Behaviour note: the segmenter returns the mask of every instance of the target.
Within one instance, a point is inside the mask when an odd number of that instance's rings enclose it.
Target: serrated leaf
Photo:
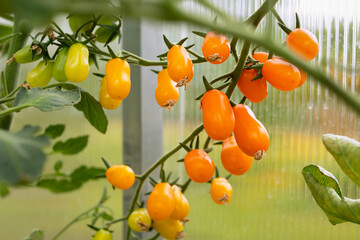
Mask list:
[[[46,156],[43,151],[43,148],[49,144],[49,139],[46,135],[35,136],[35,134],[39,129],[39,127],[25,125],[22,130],[16,133],[11,133],[0,129],[0,151],[1,155],[0,162],[0,178],[5,182],[11,184],[15,184],[31,182],[34,179],[41,173]]]
[[[104,174],[106,169],[101,168],[89,167],[85,166],[81,166],[76,169],[67,177],[60,177],[56,176],[48,177],[42,179],[38,181],[37,186],[43,188],[45,188],[55,193],[60,193],[67,192],[75,190],[79,188],[86,182],[90,180],[97,180],[96,176],[100,174]]]
[[[81,91],[81,101],[77,104],[73,106],[77,109],[77,110],[82,111],[85,117],[89,122],[89,123],[102,133],[106,133],[108,122],[107,118],[101,105],[93,96],[88,93],[84,91]]]
[[[47,127],[44,134],[45,134],[51,138],[54,139],[62,135],[65,129],[65,125],[63,124],[57,124],[55,125],[51,125]]]
[[[331,153],[345,174],[355,183],[360,187],[360,142],[350,138],[344,136],[340,136],[331,134],[325,134],[322,138],[323,143],[328,151]]]
[[[360,199],[352,199],[342,196],[341,189],[337,180],[331,173],[327,171],[323,168],[319,166],[313,165],[308,165],[303,169],[302,173],[309,188],[314,198],[317,203],[326,214],[331,224],[335,225],[336,224],[348,221],[355,223],[360,224]]]
[[[43,231],[36,229],[34,229],[31,234],[27,237],[26,236],[25,240],[42,240],[44,239],[44,235]]]
[[[8,185],[6,183],[2,182],[0,182],[0,196],[3,197],[7,196],[10,192],[8,188]]]
[[[71,138],[64,142],[60,141],[57,142],[53,147],[53,151],[57,153],[60,153],[65,155],[69,155],[76,154],[80,152],[86,147],[88,140],[88,135],[84,135],[86,136],[75,137],[77,138]]]
[[[49,111],[60,110],[66,106],[70,106],[75,104],[79,102],[81,98],[80,91],[77,89],[66,91],[61,91],[57,89],[46,89],[44,90],[38,87],[28,90],[26,88],[22,87],[19,91],[14,102],[14,106],[19,107],[23,106],[26,107],[32,106],[37,108],[42,111]]]

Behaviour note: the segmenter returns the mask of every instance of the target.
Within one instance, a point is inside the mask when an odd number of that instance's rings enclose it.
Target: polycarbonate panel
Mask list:
[[[322,144],[321,136],[326,133],[344,135],[360,140],[360,118],[337,97],[309,76],[303,87],[291,92],[282,92],[269,85],[269,95],[263,102],[256,104],[247,103],[261,122],[266,126],[271,138],[271,144],[266,156],[261,162],[254,162],[249,172],[242,176],[233,176],[230,180],[234,190],[232,201],[227,206],[220,206],[213,203],[209,194],[210,184],[202,184],[192,183],[186,193],[191,206],[190,221],[184,229],[188,239],[228,239],[259,240],[280,239],[284,240],[323,239],[333,240],[342,239],[358,239],[360,227],[351,223],[343,223],[335,226],[331,225],[312,197],[301,174],[302,168],[309,164],[320,165],[333,173],[338,179],[345,195],[352,198],[359,197],[359,188],[345,176]],[[313,32],[319,40],[319,54],[310,64],[331,76],[342,86],[353,93],[360,94],[360,23],[358,14],[360,7],[359,1],[316,0],[278,1],[276,9],[287,25],[295,29],[295,11],[299,14],[301,26]],[[164,113],[164,152],[170,150],[201,122],[201,112],[198,107],[198,101],[194,101],[195,97],[204,91],[201,76],[205,75],[209,80],[232,69],[234,62],[231,58],[221,65],[201,64],[195,66],[195,76],[186,92],[182,89],[180,99],[171,112]],[[187,45],[196,44],[193,50],[201,54],[202,38],[191,33],[191,31],[210,31],[185,24],[164,24],[163,31],[170,40],[175,42],[188,35]],[[244,19],[257,9],[263,1],[253,0],[233,0],[219,1],[213,0],[216,6],[239,19]],[[267,16],[258,28],[258,32],[264,32],[267,28],[273,39],[280,43],[285,42],[286,34],[279,29],[273,16]],[[180,181],[186,181],[187,177],[183,164],[175,161],[184,157],[186,151],[181,151],[166,164],[168,170],[173,169],[182,177]],[[221,165],[220,156],[221,147],[217,146],[210,155],[218,167],[222,177],[228,174]],[[193,10],[202,14],[208,14],[210,20],[215,17],[215,13],[210,13],[191,1],[187,1],[184,8]],[[235,102],[241,99],[242,95],[237,88],[232,98]],[[202,133],[202,144],[207,136]]]

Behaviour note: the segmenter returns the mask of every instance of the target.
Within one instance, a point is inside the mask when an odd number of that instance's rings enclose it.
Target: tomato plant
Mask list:
[[[128,210],[120,219],[114,219],[111,212],[103,203],[109,198],[105,193],[96,205],[83,213],[56,235],[55,240],[72,224],[86,218],[92,219],[89,227],[97,231],[93,239],[111,239],[111,227],[118,222],[127,222],[126,238],[130,239],[134,232],[152,231],[151,225],[162,236],[169,239],[177,239],[183,236],[182,232],[190,210],[190,203],[183,194],[192,181],[199,183],[211,183],[210,194],[216,204],[226,204],[231,200],[233,191],[228,178],[246,173],[252,167],[253,159],[260,160],[270,148],[270,137],[264,126],[245,103],[249,101],[259,103],[268,96],[267,82],[279,90],[290,91],[305,83],[307,73],[318,78],[359,112],[359,100],[346,94],[328,78],[304,62],[300,58],[313,59],[318,53],[318,44],[314,35],[299,27],[289,31],[274,8],[276,1],[265,0],[262,6],[242,24],[230,16],[222,16],[219,10],[220,24],[211,24],[207,21],[180,9],[173,1],[147,2],[149,8],[144,8],[134,1],[118,5],[105,4],[97,11],[90,11],[84,6],[82,13],[70,13],[69,24],[74,33],[67,33],[54,21],[45,22],[46,27],[33,36],[31,30],[21,29],[21,22],[26,22],[20,11],[3,15],[13,22],[14,33],[0,40],[0,46],[3,51],[9,46],[10,61],[1,75],[0,114],[0,127],[7,131],[0,130],[0,145],[7,148],[0,161],[0,187],[14,185],[36,186],[58,193],[76,190],[89,180],[104,178],[115,188],[125,190],[131,188],[137,179],[136,187]],[[196,99],[201,101],[203,122],[175,147],[166,154],[153,162],[149,168],[136,175],[130,167],[125,165],[110,165],[102,157],[107,169],[95,167],[81,166],[69,173],[62,170],[63,161],[54,163],[54,173],[41,174],[47,153],[43,148],[53,142],[52,153],[67,155],[79,153],[87,145],[88,135],[62,141],[55,139],[61,135],[65,128],[62,124],[49,126],[43,133],[37,135],[38,127],[26,126],[16,134],[8,131],[11,125],[12,114],[26,108],[34,107],[45,112],[62,109],[66,106],[72,106],[82,112],[91,125],[102,133],[106,133],[108,121],[103,109],[116,109],[131,94],[130,65],[163,68],[158,72],[157,87],[151,94],[162,108],[171,108],[179,99],[179,88],[201,78],[194,65],[209,62],[213,64],[223,63],[231,55],[235,63],[231,71],[219,75],[210,81],[205,80],[209,73],[202,76],[206,91],[199,92]],[[203,37],[202,54],[197,53],[193,44],[185,45],[186,38],[172,44],[164,34],[164,43],[169,50],[158,55],[156,60],[146,59],[124,49],[117,54],[113,50],[114,39],[121,38],[122,15],[128,14],[150,17],[183,20],[227,34],[231,39],[213,31],[206,33],[194,31],[196,35]],[[289,34],[286,40],[287,47],[302,57],[292,55],[281,45],[270,41],[254,31],[259,22],[271,11],[277,19],[281,28]],[[189,179],[183,181],[173,177],[164,165],[176,153],[183,148],[189,152],[178,161],[180,167],[184,167]],[[102,78],[98,101],[83,87],[76,85],[89,77],[90,62],[94,63],[91,70],[97,70],[94,75]],[[41,59],[38,65],[27,74],[25,85],[23,79],[16,81],[17,65],[10,62],[29,63]],[[214,159],[221,157],[222,166],[231,174],[225,178],[221,177],[208,153],[222,144],[221,154],[214,153]],[[155,186],[151,192],[145,193],[142,189],[147,182]],[[243,95],[241,101],[233,93],[237,85]],[[30,34],[32,42],[27,47],[21,47]],[[264,48],[266,52],[256,52],[251,56],[258,46]],[[59,82],[49,85],[52,76]],[[103,221],[101,228],[97,227],[99,219]],[[105,70],[98,61],[106,62]],[[200,141],[202,137],[206,139],[201,148]],[[241,54],[236,53],[241,42]],[[208,10],[216,10],[205,4]],[[150,193],[147,201],[141,201]],[[11,45],[2,44],[11,40]],[[153,173],[159,169],[158,177]],[[251,45],[257,46],[250,52]],[[46,15],[53,15],[50,9]],[[34,142],[30,148],[27,142]],[[123,162],[130,161],[124,157]],[[160,11],[154,14],[153,9]]]

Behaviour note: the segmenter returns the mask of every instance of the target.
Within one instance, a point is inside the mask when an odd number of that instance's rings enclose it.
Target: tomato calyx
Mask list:
[[[183,79],[182,79],[178,82],[177,83],[175,86],[178,87],[180,87],[184,86],[186,91],[186,87],[190,86],[188,87],[192,86],[191,85],[187,83],[188,77],[187,76]]]
[[[260,161],[266,154],[265,150],[260,150],[254,154],[254,159],[258,161]]]
[[[186,236],[185,232],[184,234],[182,230],[181,232],[178,232],[175,239],[181,239],[185,237]]]

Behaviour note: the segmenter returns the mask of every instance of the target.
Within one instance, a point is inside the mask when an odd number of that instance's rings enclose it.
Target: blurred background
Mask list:
[[[254,162],[249,172],[242,176],[233,176],[230,180],[234,190],[232,201],[226,206],[215,205],[209,195],[210,185],[193,183],[186,192],[191,208],[189,217],[191,221],[185,227],[186,239],[230,239],[257,240],[280,239],[285,240],[322,239],[358,239],[360,229],[356,224],[344,223],[335,226],[331,225],[312,197],[301,174],[302,168],[309,164],[319,165],[332,172],[339,181],[345,196],[352,198],[360,198],[359,189],[345,176],[322,144],[321,136],[326,133],[344,135],[360,141],[360,118],[331,93],[309,76],[304,86],[291,92],[281,92],[269,86],[269,95],[263,102],[256,104],[249,104],[257,117],[264,125],[270,134],[271,144],[266,156],[261,162]],[[280,0],[275,7],[289,28],[295,28],[295,11],[299,14],[302,26],[315,34],[319,41],[319,55],[310,63],[330,75],[346,89],[356,94],[360,94],[360,18],[358,14],[360,3],[355,0],[340,1],[336,0]],[[43,189],[31,188],[11,189],[11,194],[0,201],[0,238],[8,240],[24,239],[34,227],[45,231],[45,239],[50,239],[65,225],[81,212],[96,204],[105,186],[108,190],[111,197],[107,205],[113,209],[115,218],[122,217],[122,191],[112,191],[105,178],[85,184],[79,191],[57,195]],[[51,171],[55,162],[60,159],[64,161],[64,169],[70,171],[83,164],[91,166],[103,166],[100,157],[104,157],[113,163],[122,163],[122,135],[124,127],[122,123],[122,107],[114,111],[105,111],[110,121],[106,135],[97,132],[84,118],[82,114],[73,108],[69,108],[49,114],[33,109],[27,109],[16,115],[11,131],[19,130],[24,124],[40,125],[44,128],[51,124],[62,123],[66,124],[65,134],[60,138],[65,139],[81,135],[90,134],[89,143],[85,150],[74,157],[68,157],[53,155],[48,159],[45,171]],[[204,74],[209,80],[232,69],[234,62],[230,57],[223,65],[201,64],[195,66],[195,76],[186,92],[181,88],[180,99],[171,112],[166,109],[156,108],[153,113],[163,116],[163,153],[171,149],[201,122],[201,112],[195,99],[204,89],[201,79]],[[193,34],[191,31],[210,31],[192,25],[157,22],[160,30],[152,34],[157,37],[165,34],[174,43],[188,35],[188,44],[196,43],[194,50],[201,54],[202,38]],[[240,20],[244,20],[262,4],[261,0],[212,0],[218,7]],[[269,14],[256,31],[268,34],[279,43],[286,41],[286,36],[277,25],[275,18]],[[60,239],[91,239],[93,231],[86,226],[87,221],[71,227]],[[184,157],[186,151],[180,151],[165,163],[165,168],[180,176],[184,182],[187,178],[183,164],[175,161]],[[97,97],[100,85],[100,79],[90,74],[88,79],[79,85]],[[220,156],[221,147],[217,146],[210,156],[218,167],[222,176],[228,175],[221,165]],[[67,32],[71,31],[64,15],[58,15],[55,20]],[[203,14],[203,9],[191,1],[184,1],[184,7]],[[19,82],[24,80],[26,74],[37,63],[22,65]],[[114,224],[114,239],[122,239],[122,224]],[[237,87],[233,97],[235,102],[243,98]],[[112,48],[121,50],[121,44],[111,43]],[[153,52],[153,57],[167,50],[163,43],[162,52]],[[156,74],[150,80],[156,86]],[[206,136],[203,132],[201,136],[204,142]],[[146,72],[157,68],[146,68]],[[100,69],[104,69],[103,62]],[[100,72],[93,67],[93,71]]]

